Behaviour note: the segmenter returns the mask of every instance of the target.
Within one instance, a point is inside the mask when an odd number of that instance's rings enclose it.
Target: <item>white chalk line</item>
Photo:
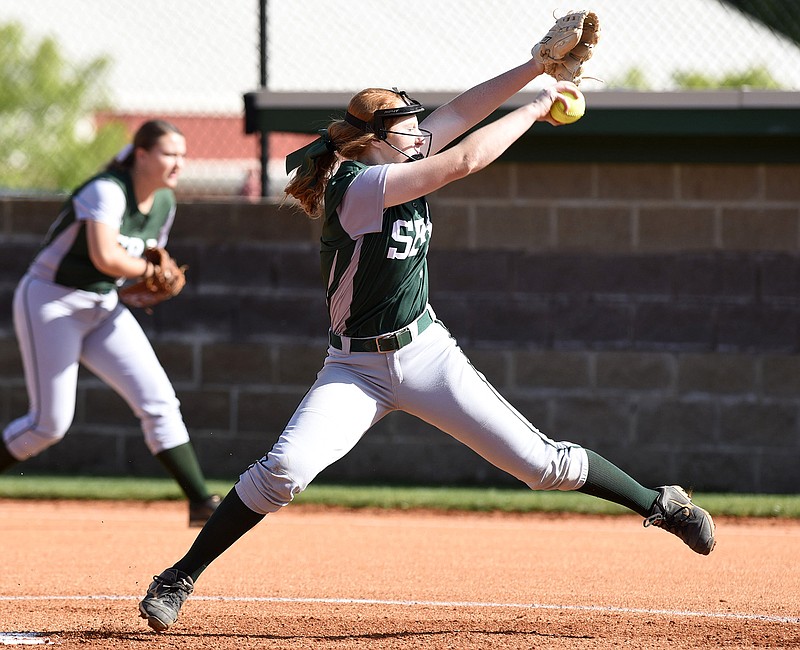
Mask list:
[[[0,632],[0,645],[52,645],[52,641],[47,637],[38,633],[6,633]]]
[[[735,620],[781,623],[800,624],[800,617],[789,617],[747,613],[717,612],[619,607],[594,605],[590,606],[529,603],[504,603],[457,601],[382,600],[376,599],[322,598],[204,596],[192,596],[192,600],[199,601],[284,603],[303,604],[335,604],[376,605],[408,607],[521,609],[612,613]],[[140,596],[103,595],[69,596],[0,596],[0,601],[43,601],[52,600],[85,601],[104,600],[108,601],[131,600],[140,600]]]

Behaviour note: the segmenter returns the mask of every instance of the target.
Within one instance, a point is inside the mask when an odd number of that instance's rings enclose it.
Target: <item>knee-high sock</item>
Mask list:
[[[155,456],[162,464],[170,475],[175,479],[190,501],[194,502],[205,501],[210,495],[191,441],[161,452]]]
[[[652,505],[659,495],[657,491],[643,486],[623,471],[601,456],[590,450],[586,450],[589,461],[587,481],[578,491],[622,505],[645,517],[649,516]]]
[[[218,557],[243,535],[261,521],[265,516],[249,509],[241,500],[233,487],[229,492],[203,527],[187,553],[172,567],[190,575],[195,581],[212,561]]]

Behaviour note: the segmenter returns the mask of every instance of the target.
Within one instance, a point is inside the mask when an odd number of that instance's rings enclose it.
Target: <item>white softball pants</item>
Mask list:
[[[392,411],[401,410],[416,416],[456,438],[493,464],[536,490],[576,490],[585,483],[588,467],[586,452],[579,446],[565,442],[554,442],[541,433],[505,400],[471,364],[444,326],[436,321],[413,342],[397,351],[386,353],[345,353],[331,347],[321,371],[271,451],[242,474],[235,487],[243,503],[253,511],[263,514],[273,512],[286,505],[324,469],[348,453],[371,426]]]
[[[77,290],[25,275],[15,291],[13,306],[14,323],[23,364],[29,400],[29,412],[9,424],[1,434],[8,451],[20,461],[34,456],[63,438],[74,419],[79,363],[83,365],[111,387],[125,400],[141,423],[147,447],[153,455],[188,442],[189,436],[181,415],[179,402],[172,386],[141,327],[129,310],[120,304],[116,291],[105,294]]]

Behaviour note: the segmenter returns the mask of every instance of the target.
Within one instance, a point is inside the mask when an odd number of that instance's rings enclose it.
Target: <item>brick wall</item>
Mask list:
[[[499,163],[430,197],[435,227],[430,257],[432,304],[473,361],[518,409],[553,438],[576,441],[603,454],[646,483],[680,482],[697,489],[745,492],[796,492],[800,456],[800,256],[800,165],[610,164],[551,165]],[[326,318],[317,254],[318,224],[275,204],[181,202],[170,248],[177,259],[190,265],[187,290],[149,315],[138,313],[179,393],[186,419],[209,476],[231,479],[270,447],[314,377],[325,355]],[[377,425],[347,457],[324,472],[321,480],[515,485],[519,484],[441,433],[404,414],[393,414]],[[75,425],[62,443],[20,467],[20,471],[160,474],[160,468],[147,454],[136,422],[121,399],[88,373],[81,374]],[[3,423],[25,411],[27,400],[10,314],[12,289],[57,211],[58,201],[0,199],[0,417]]]

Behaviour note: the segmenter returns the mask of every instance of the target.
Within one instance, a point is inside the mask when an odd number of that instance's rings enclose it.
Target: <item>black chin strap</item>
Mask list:
[[[382,141],[399,153],[403,155],[409,160],[404,162],[410,162],[424,159],[425,155],[421,153],[417,153],[410,155],[400,149],[388,141],[388,139],[383,139]]]

